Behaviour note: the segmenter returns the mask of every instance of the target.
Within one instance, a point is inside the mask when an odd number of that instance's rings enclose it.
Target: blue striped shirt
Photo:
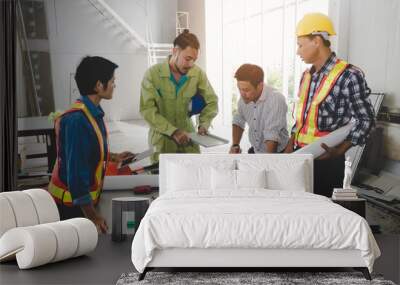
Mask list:
[[[94,181],[95,172],[100,158],[100,153],[98,141],[96,134],[91,124],[88,120],[84,113],[80,111],[76,111],[63,116],[60,123],[59,141],[60,177],[61,181],[66,185],[71,193],[73,205],[86,205],[91,203],[90,188]],[[86,106],[96,121],[103,135],[105,155],[107,152],[107,148],[106,129],[103,120],[104,112],[100,105],[96,106],[87,96],[82,96],[81,100]]]

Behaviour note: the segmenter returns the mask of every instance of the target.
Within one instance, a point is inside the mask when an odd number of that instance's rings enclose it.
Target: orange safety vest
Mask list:
[[[318,113],[320,104],[323,102],[328,95],[338,79],[348,66],[348,63],[342,60],[337,60],[333,68],[329,73],[327,77],[325,74],[322,80],[312,99],[311,105],[307,114],[306,118],[304,118],[306,106],[308,101],[311,82],[311,74],[308,69],[304,72],[300,86],[299,95],[299,101],[297,105],[296,117],[296,121],[295,144],[300,147],[307,145],[330,133],[329,131],[320,131],[318,128]]]
[[[63,116],[69,113],[79,111],[83,112],[92,126],[94,130],[98,140],[100,151],[100,158],[96,168],[94,182],[90,189],[90,195],[94,205],[98,203],[101,194],[105,172],[107,166],[109,151],[106,154],[104,150],[104,143],[102,134],[97,123],[83,102],[79,100],[73,104],[71,108],[55,119],[55,129],[57,141],[57,150],[58,156],[53,169],[51,180],[48,187],[49,192],[57,203],[72,207],[72,198],[71,193],[66,185],[61,180],[59,170],[60,165],[59,144],[59,140],[60,122]],[[108,138],[108,131],[106,135]]]

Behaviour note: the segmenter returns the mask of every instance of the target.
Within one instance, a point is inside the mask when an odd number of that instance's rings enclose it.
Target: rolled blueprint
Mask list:
[[[323,143],[330,147],[334,147],[338,145],[345,140],[350,131],[353,127],[355,123],[355,122],[351,121],[350,123],[334,131],[327,135],[322,137],[314,142],[294,152],[294,153],[299,154],[312,154],[314,158],[316,158],[323,154],[325,151],[321,146],[322,142]]]

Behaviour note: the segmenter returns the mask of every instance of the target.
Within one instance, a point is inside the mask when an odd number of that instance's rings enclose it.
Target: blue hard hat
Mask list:
[[[191,99],[190,103],[189,104],[189,116],[200,114],[206,105],[206,103],[203,96],[199,93],[197,92]]]

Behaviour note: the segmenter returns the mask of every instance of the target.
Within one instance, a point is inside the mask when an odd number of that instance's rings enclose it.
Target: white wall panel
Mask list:
[[[118,120],[137,119],[141,118],[139,111],[140,83],[147,68],[147,53],[144,48],[140,48],[130,40],[130,36],[116,23],[98,12],[88,0],[76,0],[72,1],[58,0],[46,0],[49,26],[49,33],[56,109],[61,110],[67,109],[73,99],[79,96],[73,77],[77,66],[81,59],[87,55],[96,55],[106,57],[120,66],[116,71],[116,81],[117,87],[114,92],[114,98],[108,102],[102,101],[102,105],[106,112],[109,119]],[[152,30],[152,42],[171,43],[175,35],[175,16],[177,4],[177,0],[153,0],[149,1],[111,0],[105,1],[123,20],[146,40],[146,28]]]
[[[348,58],[349,62],[358,66],[365,72],[368,84],[373,91],[381,91],[387,94],[383,104],[392,108],[400,108],[400,73],[399,69],[400,63],[400,1],[396,0],[351,0],[348,23],[349,27],[348,40]],[[345,10],[340,12],[347,13]]]

